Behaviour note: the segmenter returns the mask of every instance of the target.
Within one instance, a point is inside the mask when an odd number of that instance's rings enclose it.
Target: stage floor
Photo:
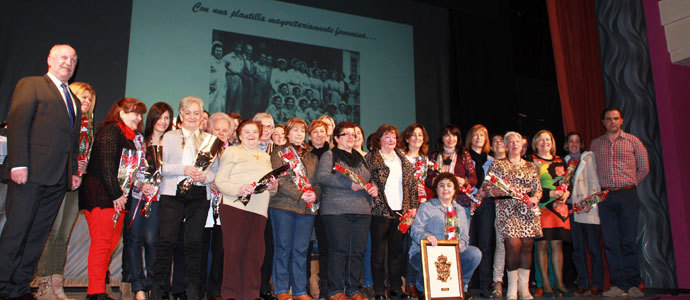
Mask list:
[[[690,300],[690,295],[687,290],[659,290],[649,289],[644,297],[637,298],[625,297],[581,296],[567,297],[564,299],[573,300],[619,300],[624,299],[628,300],[633,299],[656,300]],[[78,288],[73,287],[69,288],[66,288],[66,295],[70,298],[81,300],[86,298],[86,288]],[[479,290],[470,290],[475,300],[497,300],[500,298],[483,298],[479,297]],[[109,295],[115,299],[121,299],[121,295],[118,288],[114,287]],[[556,298],[550,297],[535,297],[535,299],[547,300]],[[680,294],[674,296],[670,293],[675,293],[680,291]]]

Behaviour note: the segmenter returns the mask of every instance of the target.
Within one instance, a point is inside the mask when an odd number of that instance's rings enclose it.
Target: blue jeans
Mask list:
[[[371,216],[367,215],[347,214],[345,215],[321,215],[325,225],[329,243],[329,280],[328,297],[332,296],[338,293],[345,293],[348,297],[360,292],[360,281],[363,265],[362,261],[366,245],[366,240],[368,235]]]
[[[373,281],[371,265],[371,235],[369,234],[367,238],[366,248],[364,253],[363,260],[363,272],[362,276],[363,286],[368,287],[373,286]]]
[[[159,232],[159,202],[151,202],[151,215],[147,218],[139,213],[146,203],[142,198],[133,221],[132,220],[132,215],[138,199],[133,199],[132,207],[125,217],[124,230],[126,230],[127,243],[125,243],[124,255],[126,256],[126,263],[128,267],[129,279],[132,284],[132,292],[145,291],[149,288],[153,271],[153,267],[156,252],[155,245]],[[142,259],[142,248],[144,246],[145,264]],[[145,266],[147,276],[145,275],[143,266]]]
[[[572,258],[577,272],[577,276],[578,288],[585,288],[594,287],[603,290],[603,285],[604,275],[603,260],[601,248],[601,241],[600,226],[596,224],[577,223],[571,218],[571,236],[573,248]],[[589,279],[589,273],[587,259],[587,250],[589,250],[591,261],[591,271],[592,279],[590,283]]]
[[[638,224],[639,208],[638,210],[639,200],[637,194],[636,189],[627,189],[629,190],[612,191],[609,193],[606,200],[598,204],[599,213],[606,257],[609,266],[611,283],[615,286],[625,291],[640,284],[641,278],[636,243]]]
[[[302,215],[277,209],[269,208],[268,213],[273,229],[274,255],[272,274],[274,289],[276,294],[288,293],[292,287],[292,296],[300,296],[307,293],[307,252],[314,223],[315,217],[311,215]]]
[[[462,277],[463,285],[463,290],[467,292],[467,286],[472,277],[475,270],[481,261],[482,255],[481,251],[476,247],[472,246],[468,246],[468,248],[461,252],[460,255]],[[409,262],[418,273],[422,273],[422,268],[421,251],[411,256]],[[424,291],[424,276],[417,276],[415,284],[419,292]]]

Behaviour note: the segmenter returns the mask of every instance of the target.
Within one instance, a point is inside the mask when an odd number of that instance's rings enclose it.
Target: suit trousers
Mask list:
[[[31,292],[30,283],[33,279],[39,259],[42,253],[45,243],[65,194],[67,190],[66,175],[64,173],[56,185],[43,185],[31,182],[23,184],[9,183],[7,192],[6,213],[7,219],[0,238],[0,297],[18,297]]]
[[[63,274],[66,257],[67,248],[71,232],[79,214],[78,201],[78,191],[73,191],[67,193],[57,214],[39,262],[37,276],[42,277],[50,276],[54,274]]]

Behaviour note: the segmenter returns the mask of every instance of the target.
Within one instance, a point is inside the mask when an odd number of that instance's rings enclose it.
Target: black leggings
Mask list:
[[[531,269],[532,259],[532,255],[534,242],[534,238],[510,238],[505,240],[506,256],[506,269],[509,271],[513,271],[519,268],[527,269]]]

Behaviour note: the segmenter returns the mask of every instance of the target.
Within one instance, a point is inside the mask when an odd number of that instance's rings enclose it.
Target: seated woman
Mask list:
[[[457,202],[453,201],[459,192],[459,184],[455,175],[447,172],[443,172],[436,176],[433,183],[434,198],[421,204],[418,209],[416,217],[410,231],[410,234],[414,242],[411,246],[409,252],[410,260],[409,262],[418,273],[422,271],[422,265],[420,243],[422,239],[428,240],[432,246],[438,245],[438,240],[443,240],[445,237],[445,224],[446,220],[445,209],[452,206],[458,211],[465,211]],[[466,215],[462,213],[457,214],[458,231],[457,236],[459,242],[462,271],[462,276],[464,295],[464,299],[473,299],[467,291],[467,286],[472,277],[474,271],[481,261],[482,253],[477,247],[469,246],[468,223],[466,219]],[[421,299],[423,299],[424,284],[424,280],[423,276],[418,276],[415,283]]]

